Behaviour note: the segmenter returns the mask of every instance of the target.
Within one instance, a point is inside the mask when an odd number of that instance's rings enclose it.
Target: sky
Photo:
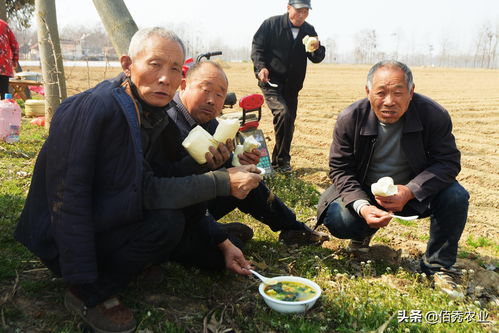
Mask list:
[[[355,47],[355,35],[364,29],[375,30],[378,37],[378,49],[390,53],[395,51],[412,53],[417,52],[425,52],[432,44],[436,53],[444,44],[450,50],[473,53],[473,43],[484,24],[488,23],[495,29],[499,29],[499,0],[376,0],[312,0],[312,8],[307,21],[314,26],[321,40],[334,39],[338,52],[349,52]],[[225,43],[236,47],[250,46],[253,35],[263,21],[270,16],[286,13],[287,0],[183,0],[179,1],[157,0],[123,0],[139,28],[158,25],[173,29],[178,28],[189,29],[210,40],[221,40]],[[56,0],[56,6],[59,28],[72,25],[94,26],[100,24],[100,19],[91,0]]]

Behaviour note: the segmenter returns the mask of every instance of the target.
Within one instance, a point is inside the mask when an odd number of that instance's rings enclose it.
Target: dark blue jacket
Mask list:
[[[51,123],[50,133],[39,154],[35,167],[29,193],[14,235],[16,239],[44,261],[58,258],[63,278],[71,284],[94,282],[98,277],[94,237],[96,233],[106,231],[141,222],[143,209],[179,209],[220,196],[229,195],[230,190],[227,172],[219,171],[190,177],[170,178],[158,178],[143,157],[137,106],[121,85],[124,77],[120,76],[114,79],[102,82],[94,88],[66,99],[57,110]],[[202,189],[193,193],[192,188]]]
[[[40,152],[35,167],[29,193],[15,233],[15,238],[42,259],[53,259],[59,256],[62,274],[67,281],[82,283],[94,281],[97,276],[97,270],[94,240],[95,233],[140,221],[142,212],[142,180],[143,166],[139,124],[135,106],[132,100],[120,86],[121,82],[116,79],[102,82],[92,89],[66,99],[57,110],[52,120],[49,135]]]

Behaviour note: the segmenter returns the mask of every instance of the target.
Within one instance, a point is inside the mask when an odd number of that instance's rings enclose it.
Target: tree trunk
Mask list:
[[[138,29],[130,13],[123,0],[115,0],[111,1],[107,0],[93,0],[94,5],[97,10],[118,57],[127,54],[130,41],[133,35]]]
[[[59,105],[67,96],[63,65],[57,24],[56,13],[55,0],[35,0],[35,14],[37,26],[38,39],[45,94],[45,119],[46,127],[48,127],[55,111]]]
[[[6,4],[6,1],[4,0],[0,0],[0,19],[5,21],[7,22]]]

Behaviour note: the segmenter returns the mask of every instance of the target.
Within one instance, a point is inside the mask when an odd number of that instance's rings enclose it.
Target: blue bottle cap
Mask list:
[[[12,99],[12,94],[8,93],[5,93],[5,99]]]

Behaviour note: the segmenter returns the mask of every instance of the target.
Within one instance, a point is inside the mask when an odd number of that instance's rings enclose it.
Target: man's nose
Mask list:
[[[159,83],[166,85],[169,85],[171,80],[171,76],[169,75],[168,71],[162,71],[160,74],[158,79]]]
[[[394,100],[392,94],[388,94],[385,96],[384,103],[386,105],[392,105]]]
[[[211,105],[213,105],[215,101],[214,95],[211,93],[210,92],[207,96],[207,98],[206,102]]]

